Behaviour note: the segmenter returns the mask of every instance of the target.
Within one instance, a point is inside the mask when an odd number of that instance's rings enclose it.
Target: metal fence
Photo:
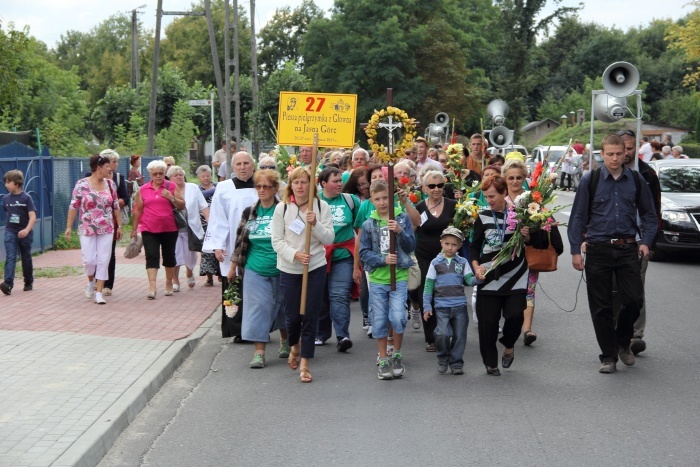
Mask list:
[[[25,177],[24,191],[32,197],[37,209],[37,221],[34,228],[33,251],[43,251],[53,247],[58,236],[62,235],[66,227],[67,215],[73,188],[78,180],[86,176],[90,171],[88,158],[66,157],[51,157],[46,147],[40,155],[38,151],[18,143],[14,142],[0,148],[0,180],[4,180],[4,175],[7,171],[15,169],[21,170]],[[130,168],[129,157],[123,157],[119,159],[118,172],[126,179]],[[4,210],[0,209],[0,238],[4,238],[6,216]],[[147,164],[158,157],[141,157],[141,163],[146,181],[150,180],[145,169]],[[4,260],[6,256],[4,242],[0,242],[0,260]],[[0,196],[8,193],[3,182],[0,186]]]

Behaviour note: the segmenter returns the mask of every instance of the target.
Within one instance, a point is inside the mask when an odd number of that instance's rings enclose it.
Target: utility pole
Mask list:
[[[138,45],[138,19],[137,15],[139,14],[138,10],[145,8],[147,5],[144,4],[132,10],[132,24],[131,37],[132,41],[131,46],[131,77],[130,84],[132,89],[136,88],[139,84],[140,78],[139,50]]]
[[[258,107],[258,84],[257,61],[257,48],[256,41],[255,18],[255,0],[250,0],[251,42],[252,81],[252,102],[253,114]],[[258,128],[257,119],[254,119],[252,131],[252,152],[256,158],[260,153],[260,145],[258,139]]]

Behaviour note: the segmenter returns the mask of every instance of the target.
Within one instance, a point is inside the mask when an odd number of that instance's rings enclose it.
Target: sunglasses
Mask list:
[[[273,170],[277,168],[273,165],[262,165],[258,167],[262,170],[265,169],[271,169]]]
[[[275,188],[271,185],[255,185],[255,189],[258,190],[269,190],[273,188]]]
[[[510,181],[515,181],[513,180],[520,181],[521,181],[525,178],[521,176],[510,176],[512,177],[507,177],[507,180]]]
[[[442,189],[445,187],[445,183],[440,183],[436,184],[428,184],[426,185],[430,190],[437,188]]]
[[[635,137],[635,132],[631,130],[621,130],[615,133],[618,136],[623,136],[625,135]]]

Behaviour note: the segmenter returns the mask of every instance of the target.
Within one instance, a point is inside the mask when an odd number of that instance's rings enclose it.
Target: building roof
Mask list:
[[[550,118],[548,118],[543,120],[531,122],[523,126],[520,131],[523,132],[527,132],[545,123],[550,122],[556,125],[556,126],[560,126],[562,124]]]

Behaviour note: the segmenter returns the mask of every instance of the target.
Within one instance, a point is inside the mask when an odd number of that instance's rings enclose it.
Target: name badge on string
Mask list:
[[[305,230],[306,224],[302,221],[300,219],[296,219],[289,225],[289,229],[298,235],[299,235]]]
[[[20,216],[17,214],[11,214],[9,219],[9,223],[15,224],[19,224],[20,222]]]
[[[420,217],[421,221],[421,227],[428,219],[428,217],[427,212],[423,212]]]

